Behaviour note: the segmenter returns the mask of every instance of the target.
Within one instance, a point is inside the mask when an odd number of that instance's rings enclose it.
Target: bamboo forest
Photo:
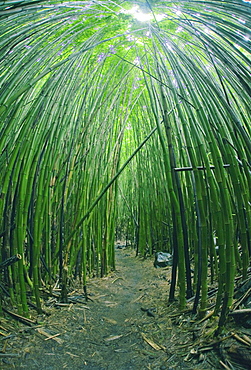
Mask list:
[[[237,0],[74,0],[9,0],[0,2],[0,121],[0,335],[1,347],[0,360],[6,368],[58,369],[62,368],[77,369],[247,369],[251,367],[251,266],[251,5],[251,1]],[[126,324],[139,314],[138,320],[148,320],[150,325],[165,325],[162,334],[157,337],[145,322],[140,324],[142,348],[123,363],[131,336],[114,330],[106,343],[120,359],[112,358],[95,363],[98,352],[84,362],[69,365],[66,359],[50,365],[36,363],[25,365],[26,357],[16,358],[13,336],[28,325],[33,333],[46,316],[47,302],[54,299],[55,317],[68,317],[80,303],[73,302],[74,291],[82,292],[82,315],[102,315],[94,293],[127,286],[133,273],[138,297],[131,297],[126,304],[130,317],[122,320]],[[201,339],[206,331],[210,346],[221,345],[227,336],[239,343],[230,347],[239,363],[224,355],[216,365],[205,364],[208,347],[187,347],[188,362],[173,362],[167,348],[168,329],[180,317],[184,317],[176,325],[180,328],[184,319],[187,327],[200,324]],[[60,345],[60,337],[54,332],[40,332],[48,338],[48,347]],[[152,284],[157,284],[160,308],[152,310],[150,299],[154,289]],[[157,255],[171,256],[171,263],[162,267],[156,266]],[[84,326],[85,341],[92,343],[91,334],[94,330]],[[105,328],[113,324],[113,331],[119,319],[108,316]],[[70,349],[71,360],[80,361],[79,354]],[[113,347],[127,337],[123,348]],[[238,344],[249,353],[237,351]],[[8,347],[13,357],[8,360]],[[111,315],[103,309],[103,317]],[[123,266],[123,257],[128,264]]]

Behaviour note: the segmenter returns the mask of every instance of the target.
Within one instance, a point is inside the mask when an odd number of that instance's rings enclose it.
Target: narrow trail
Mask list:
[[[46,308],[51,311],[51,316],[41,318],[42,327],[35,329],[25,327],[15,335],[6,347],[6,353],[16,353],[19,357],[2,359],[2,368],[54,370],[61,369],[108,370],[153,369],[157,370],[210,369],[210,367],[194,367],[191,363],[184,361],[184,348],[180,353],[176,347],[180,345],[183,349],[191,340],[191,334],[185,333],[182,338],[168,316],[167,309],[168,282],[171,268],[155,270],[152,259],[140,259],[135,257],[132,251],[125,249],[116,249],[116,271],[107,277],[90,279],[88,283],[88,292],[92,300],[87,303],[77,303],[59,307],[55,306]],[[81,296],[81,292],[76,291]]]
[[[168,355],[161,349],[157,351],[146,342],[147,338],[148,326],[154,322],[155,318],[142,309],[151,309],[154,316],[158,315],[156,307],[147,307],[150,293],[164,294],[163,287],[157,286],[156,281],[161,279],[157,275],[162,271],[154,269],[152,260],[140,260],[134,257],[134,252],[124,249],[116,249],[116,271],[107,277],[90,279],[88,283],[88,292],[92,300],[85,304],[76,304],[65,307],[53,308],[49,317],[43,319],[43,327],[40,331],[25,329],[17,338],[12,340],[10,351],[18,353],[21,358],[6,360],[3,368],[10,368],[23,369],[21,368],[52,370],[62,369],[118,370],[141,369],[169,369],[165,364]],[[51,336],[61,334],[51,339],[46,340],[43,330]],[[168,283],[161,278],[166,286]]]

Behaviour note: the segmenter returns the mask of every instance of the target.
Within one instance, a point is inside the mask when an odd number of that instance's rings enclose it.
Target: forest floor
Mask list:
[[[76,289],[70,293],[70,304],[57,305],[57,300],[50,298],[44,308],[51,315],[37,316],[32,313],[34,324],[26,325],[19,322],[7,315],[0,321],[0,369],[40,369],[52,370],[63,369],[104,370],[155,369],[161,370],[170,369],[185,370],[248,369],[251,344],[247,345],[251,330],[240,327],[230,320],[230,326],[221,338],[215,338],[210,334],[216,325],[215,319],[209,319],[201,322],[192,319],[191,309],[183,313],[179,313],[177,301],[168,306],[168,294],[170,282],[171,267],[154,269],[152,258],[136,258],[134,252],[126,248],[116,250],[116,270],[107,277],[90,279],[87,286],[90,299],[86,304],[82,290]],[[236,354],[241,347],[244,352],[243,363],[236,362]],[[238,338],[244,339],[241,343]]]

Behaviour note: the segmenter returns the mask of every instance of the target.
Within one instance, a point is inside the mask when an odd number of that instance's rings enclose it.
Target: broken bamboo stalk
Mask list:
[[[62,334],[60,333],[61,334],[52,335],[47,332],[42,328],[37,328],[36,331],[40,334],[44,335],[49,341],[49,339],[53,339],[55,341],[60,344],[64,343],[64,341],[60,338],[58,338],[58,335]]]
[[[22,259],[22,256],[19,254],[17,254],[8,258],[2,262],[0,264],[0,270],[5,268]]]
[[[251,343],[247,341],[243,338],[241,337],[237,334],[232,332],[233,333],[231,333],[234,338],[243,344],[248,345],[246,346],[251,346]]]
[[[237,309],[239,310],[235,310],[229,313],[230,316],[237,315],[242,315],[251,314],[251,309]]]
[[[35,325],[38,323],[34,321],[17,314],[12,312],[8,310],[3,307],[2,306],[2,310],[6,313],[13,317],[15,319],[29,326]]]

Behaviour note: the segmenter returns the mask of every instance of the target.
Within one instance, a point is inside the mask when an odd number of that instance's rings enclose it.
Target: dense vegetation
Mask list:
[[[226,313],[232,302],[235,276],[240,273],[244,281],[249,266],[251,249],[251,128],[250,122],[251,62],[250,55],[251,3],[243,0],[117,1],[31,1],[0,1],[0,118],[0,167],[1,261],[16,255],[23,258],[3,269],[1,287],[22,315],[28,312],[27,299],[34,302],[39,312],[41,308],[40,296],[41,288],[50,287],[59,281],[62,301],[67,300],[67,286],[70,278],[80,278],[85,288],[87,278],[94,273],[102,276],[115,267],[114,244],[116,237],[125,237],[132,242],[140,255],[150,254],[157,250],[167,250],[173,253],[172,281],[169,296],[171,302],[178,293],[180,307],[184,309],[187,299],[195,295],[193,310],[203,316],[207,308],[208,284],[217,284],[218,291],[214,314],[221,313],[220,326],[224,324]],[[137,15],[130,9],[139,6]],[[148,21],[140,21],[143,12]]]

